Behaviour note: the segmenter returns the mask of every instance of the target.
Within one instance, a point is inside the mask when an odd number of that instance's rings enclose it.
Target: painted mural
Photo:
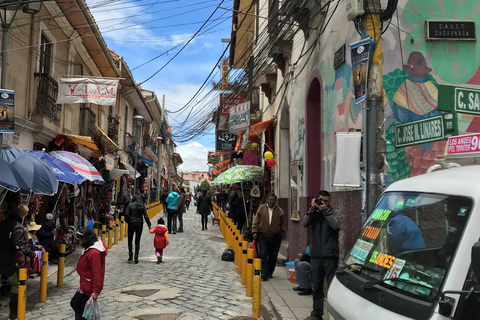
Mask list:
[[[459,0],[412,0],[406,1],[403,12],[399,12],[398,26],[393,21],[386,38],[386,45],[384,49],[385,61],[389,62],[384,69],[384,89],[388,100],[385,107],[387,152],[386,157],[388,165],[387,180],[389,184],[394,181],[425,173],[428,168],[433,164],[437,155],[444,153],[446,141],[442,141],[400,148],[395,148],[394,133],[394,125],[426,118],[443,113],[437,109],[438,101],[438,83],[455,84],[480,84],[479,64],[480,52],[476,42],[456,41],[426,41],[424,21],[429,20],[470,20],[476,22],[477,34],[480,30],[480,5],[479,1]],[[464,115],[459,117],[459,129],[460,133],[480,131],[477,117]],[[391,65],[399,67],[388,69]],[[401,38],[401,43],[395,40]]]

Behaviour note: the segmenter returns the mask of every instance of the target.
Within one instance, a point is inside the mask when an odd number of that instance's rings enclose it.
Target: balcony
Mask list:
[[[36,108],[36,113],[48,119],[51,124],[60,125],[61,113],[61,105],[56,104],[58,89],[58,84],[50,75],[46,74],[42,74],[36,73],[35,76],[37,78],[38,86]]]

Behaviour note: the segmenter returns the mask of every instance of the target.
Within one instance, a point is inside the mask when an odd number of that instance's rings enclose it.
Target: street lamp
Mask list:
[[[139,128],[141,124],[141,122],[144,118],[144,117],[137,113],[136,109],[134,115],[133,119],[136,121],[137,121],[137,135],[135,143],[134,153],[135,159],[135,163],[134,182],[134,196],[136,196],[137,192],[137,169],[138,155],[137,146],[139,142],[140,138],[140,132]]]

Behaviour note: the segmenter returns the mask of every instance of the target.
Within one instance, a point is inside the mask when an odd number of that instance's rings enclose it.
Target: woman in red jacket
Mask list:
[[[78,320],[84,319],[82,316],[86,304],[90,297],[96,300],[103,289],[105,270],[105,257],[107,254],[107,248],[103,242],[99,239],[97,237],[92,230],[87,227],[85,227],[76,233],[81,242],[83,248],[83,252],[77,264],[77,272],[80,277],[80,287],[71,300],[71,306],[75,312],[75,319]]]

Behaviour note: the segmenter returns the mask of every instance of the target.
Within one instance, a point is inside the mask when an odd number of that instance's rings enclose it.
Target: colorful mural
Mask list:
[[[393,51],[385,53],[387,61],[398,61],[398,50],[402,61],[406,56],[407,60],[402,62],[403,68],[394,70],[385,74],[383,80],[385,92],[388,98],[388,102],[385,107],[386,123],[386,156],[388,164],[388,184],[397,180],[425,173],[428,168],[433,164],[437,155],[444,153],[446,141],[442,141],[401,148],[395,148],[394,134],[394,125],[426,118],[443,113],[437,109],[438,101],[438,82],[456,84],[468,83],[473,84],[480,84],[479,67],[480,51],[477,47],[477,42],[459,41],[425,41],[425,20],[470,20],[476,22],[477,34],[480,30],[480,3],[476,1],[460,0],[411,0],[406,3],[400,28],[393,29],[392,33],[402,34],[402,44],[395,41],[391,42]],[[470,132],[475,129],[477,121],[471,116],[459,116],[459,128],[461,132]],[[405,57],[401,52],[403,47],[407,51]]]

